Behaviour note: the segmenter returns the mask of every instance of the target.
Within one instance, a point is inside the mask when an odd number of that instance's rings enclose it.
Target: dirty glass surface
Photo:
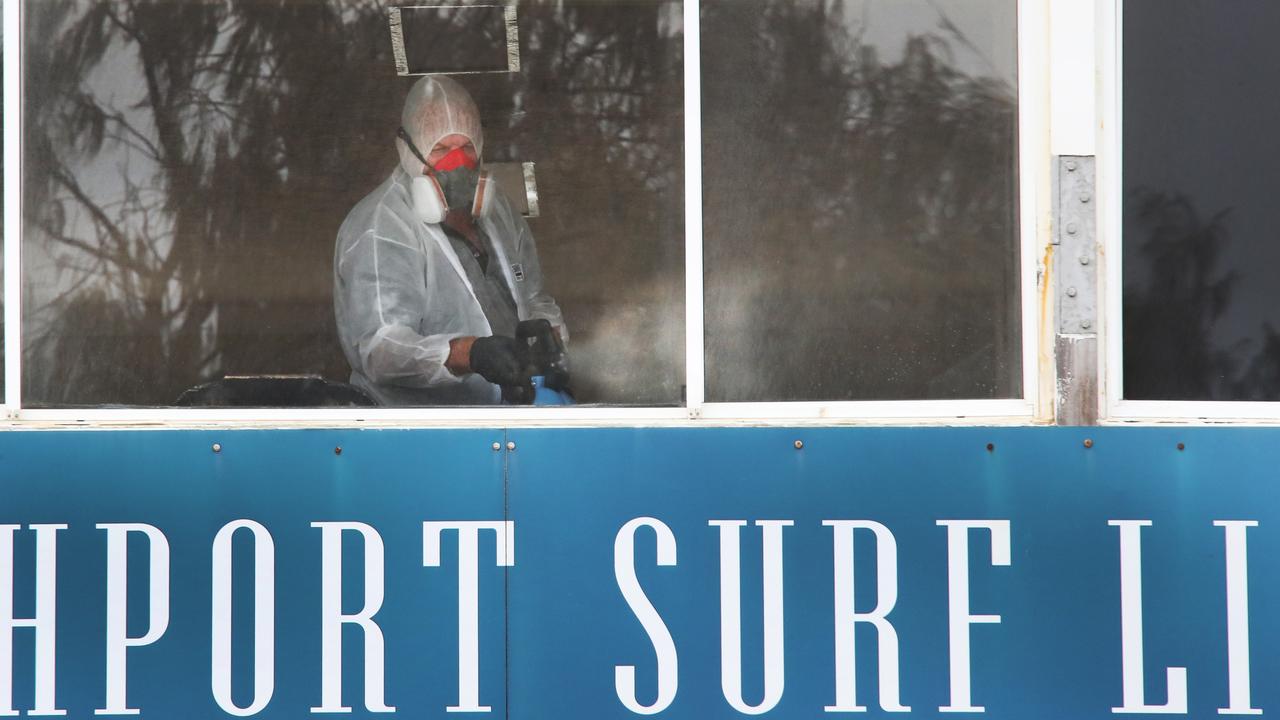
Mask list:
[[[386,3],[334,1],[33,0],[24,5],[25,170],[24,272],[25,401],[29,407],[169,406],[190,388],[233,375],[254,377],[232,403],[274,405],[300,402],[296,393],[254,395],[284,374],[318,393],[303,393],[303,402],[343,404],[348,397],[319,385],[346,383],[351,372],[337,341],[332,298],[334,240],[348,209],[387,178],[397,163],[395,135],[405,94],[416,78],[396,75]],[[485,161],[535,167],[538,216],[530,218],[547,286],[566,316],[574,392],[580,403],[680,404],[684,359],[681,6],[678,2],[520,1],[521,72],[453,76],[475,95],[486,131]]]
[[[709,401],[805,401],[1009,398],[1022,397],[1017,174],[1017,21],[1014,0],[705,0],[702,20],[704,209],[707,396]]]
[[[1273,2],[1222,3],[1211,0],[1125,0],[1124,11],[1123,64],[1123,394],[1129,400],[1280,400],[1280,203],[1276,199],[1280,178],[1280,65],[1280,4]]]

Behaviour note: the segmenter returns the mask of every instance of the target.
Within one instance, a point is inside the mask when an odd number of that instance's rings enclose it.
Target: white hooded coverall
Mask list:
[[[343,351],[352,368],[351,382],[385,406],[475,405],[500,403],[500,388],[476,374],[454,375],[445,366],[452,338],[493,334],[449,238],[438,224],[426,224],[415,214],[409,189],[412,172],[421,173],[422,163],[401,147],[401,162],[390,177],[352,209],[338,232],[334,264],[334,298],[337,327]],[[560,308],[546,292],[530,227],[499,191],[479,224],[493,244],[490,263],[497,263],[513,293],[519,319],[544,318],[559,328],[563,340],[568,338]],[[482,146],[475,104],[461,87],[448,78],[428,76],[418,81],[406,102],[404,126],[424,155],[443,137],[456,133],[468,136],[479,152]]]

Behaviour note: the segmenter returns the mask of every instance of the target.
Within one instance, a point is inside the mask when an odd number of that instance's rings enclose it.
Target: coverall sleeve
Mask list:
[[[569,333],[560,308],[556,302],[546,291],[535,242],[530,228],[524,217],[519,212],[507,206],[517,233],[516,253],[523,270],[525,278],[520,284],[530,319],[546,319],[559,330],[561,339],[567,343],[569,339]]]
[[[449,353],[449,342],[458,333],[422,334],[425,311],[431,301],[425,281],[425,256],[421,249],[371,231],[365,233],[339,260],[339,274],[346,284],[338,291],[346,293],[348,311],[343,331],[353,342],[360,372],[375,383],[420,388],[461,382],[444,365]]]

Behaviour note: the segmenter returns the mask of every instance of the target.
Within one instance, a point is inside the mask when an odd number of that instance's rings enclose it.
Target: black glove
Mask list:
[[[504,400],[516,404],[525,404],[532,402],[533,392],[528,344],[519,342],[515,338],[500,336],[476,338],[470,349],[470,364],[472,371],[479,374],[486,380],[502,387]]]
[[[522,321],[517,325],[516,340],[528,345],[530,361],[533,367],[533,374],[543,376],[545,386],[553,390],[568,392],[569,386],[569,366],[564,344],[556,334],[550,322],[544,319],[531,319]]]

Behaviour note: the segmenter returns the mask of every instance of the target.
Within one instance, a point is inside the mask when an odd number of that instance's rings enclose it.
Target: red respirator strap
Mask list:
[[[474,170],[478,165],[477,160],[460,147],[452,150],[434,164],[434,170],[442,172],[448,172],[463,167]]]

